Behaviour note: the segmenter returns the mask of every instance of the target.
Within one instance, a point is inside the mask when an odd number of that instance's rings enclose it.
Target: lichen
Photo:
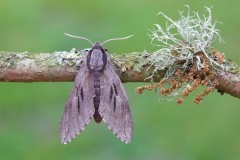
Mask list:
[[[16,57],[22,59],[27,57],[28,53],[26,50],[25,52],[16,54]]]
[[[55,63],[59,65],[65,65],[70,66],[70,67],[80,63],[80,62],[82,59],[84,55],[84,53],[82,52],[77,51],[74,47],[70,52],[62,51],[58,51],[54,52],[54,62],[51,62],[54,64]]]
[[[155,28],[151,30],[150,37],[152,44],[161,48],[146,58],[144,64],[148,64],[155,69],[148,78],[152,79],[160,70],[167,70],[162,80],[157,84],[139,87],[135,90],[140,93],[145,89],[150,90],[154,88],[158,89],[161,94],[174,98],[181,96],[178,102],[180,105],[185,97],[194,90],[197,90],[198,86],[207,86],[207,89],[202,93],[196,96],[195,101],[196,103],[200,103],[203,96],[205,96],[215,88],[219,84],[214,77],[218,71],[226,70],[224,54],[217,51],[212,48],[212,43],[217,40],[222,43],[223,41],[219,34],[219,30],[215,28],[218,22],[212,22],[211,9],[206,7],[207,15],[200,16],[198,12],[194,12],[191,16],[190,7],[186,6],[188,10],[186,16],[183,11],[179,11],[180,18],[177,20],[173,20],[163,13],[159,11],[158,15],[164,16],[167,22],[165,28],[159,24],[154,24]]]
[[[162,47],[147,58],[146,62],[150,63],[155,69],[153,73],[168,67],[168,71],[164,78],[166,79],[176,71],[175,63],[182,60],[187,61],[181,66],[186,67],[189,61],[196,57],[196,53],[203,52],[210,62],[213,67],[221,67],[221,66],[210,53],[212,44],[215,40],[219,40],[219,42],[223,42],[223,41],[219,34],[219,30],[215,28],[217,22],[212,23],[211,12],[210,8],[205,7],[209,15],[205,16],[205,15],[200,16],[197,12],[193,12],[193,15],[190,15],[190,7],[186,6],[188,9],[187,15],[185,16],[183,11],[179,11],[180,19],[175,21],[170,18],[162,12],[159,12],[158,15],[162,15],[167,21],[166,25],[167,26],[163,27],[159,24],[155,24],[155,28],[151,30],[150,36],[151,42],[153,45]],[[201,62],[196,62],[201,66]]]
[[[240,74],[240,69],[238,65],[232,61],[230,60],[229,59],[225,65],[225,69],[226,71],[231,73]]]
[[[121,68],[121,71],[124,72],[128,70],[133,70],[135,72],[140,73],[142,72],[145,65],[147,65],[146,60],[146,59],[150,54],[145,51],[143,52],[133,52],[130,54],[120,54],[122,55],[114,54],[114,53],[110,55],[110,57],[115,66],[118,66],[116,67]]]

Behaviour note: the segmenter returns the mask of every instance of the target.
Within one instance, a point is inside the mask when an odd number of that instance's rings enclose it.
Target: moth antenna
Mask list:
[[[115,38],[109,39],[103,42],[102,45],[105,43],[110,42],[108,41],[119,40],[124,40],[129,38],[133,36],[134,35],[130,35],[130,36],[119,38]]]
[[[93,45],[93,42],[88,39],[84,37],[77,36],[66,33],[63,33],[66,35],[70,37],[75,38],[83,39],[89,42]]]

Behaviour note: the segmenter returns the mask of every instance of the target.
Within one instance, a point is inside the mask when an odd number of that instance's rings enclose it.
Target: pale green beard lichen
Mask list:
[[[164,13],[160,12],[157,14],[164,17],[167,21],[164,27],[159,24],[154,24],[155,28],[151,30],[150,37],[152,44],[161,48],[148,56],[145,60],[145,64],[149,65],[149,68],[153,68],[149,77],[148,78],[152,80],[161,70],[166,72],[159,83],[138,87],[135,92],[140,93],[145,89],[149,90],[156,89],[161,94],[171,98],[167,100],[177,99],[175,98],[179,96],[182,98],[178,98],[177,103],[181,104],[186,97],[193,91],[197,90],[199,85],[207,87],[202,93],[196,95],[194,102],[196,103],[200,103],[203,97],[209,94],[219,84],[215,77],[219,71],[226,70],[227,66],[225,63],[225,58],[223,54],[217,51],[212,48],[212,43],[217,40],[222,43],[223,41],[219,34],[219,30],[215,28],[218,22],[212,22],[211,9],[206,7],[207,15],[201,15],[197,12],[190,13],[190,7],[186,5],[187,9],[186,15],[183,11],[179,11],[180,18],[177,21],[170,18]]]
[[[206,7],[208,15],[204,15],[200,16],[198,12],[194,12],[191,16],[190,7],[186,6],[188,10],[185,16],[184,11],[179,11],[180,18],[178,20],[174,20],[170,18],[164,13],[160,12],[157,14],[164,17],[167,21],[165,27],[159,24],[154,24],[155,28],[151,30],[150,36],[152,45],[162,47],[146,59],[146,63],[155,68],[150,78],[156,73],[160,70],[168,68],[164,79],[166,79],[170,76],[176,71],[177,67],[178,66],[174,65],[177,61],[185,60],[185,63],[181,66],[184,68],[186,67],[189,61],[196,57],[197,59],[198,68],[200,69],[203,64],[200,60],[196,53],[203,52],[208,59],[213,67],[222,68],[223,66],[217,62],[210,52],[211,46],[215,40],[219,40],[219,42],[223,42],[223,41],[219,34],[219,30],[215,28],[215,27],[218,22],[212,22],[211,9]]]

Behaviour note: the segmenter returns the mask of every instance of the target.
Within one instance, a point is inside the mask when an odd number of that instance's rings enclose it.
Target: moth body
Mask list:
[[[130,110],[127,96],[122,85],[121,81],[115,71],[106,50],[102,47],[100,43],[96,42],[93,46],[88,52],[85,57],[78,73],[75,79],[74,85],[63,113],[60,124],[60,134],[61,142],[65,144],[75,138],[79,133],[83,131],[85,127],[89,122],[92,117],[99,124],[102,120],[107,124],[109,129],[121,140],[126,143],[130,143],[133,131],[133,124]]]

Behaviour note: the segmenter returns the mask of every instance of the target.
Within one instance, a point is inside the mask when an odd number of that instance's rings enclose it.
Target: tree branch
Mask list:
[[[46,82],[50,81],[57,82],[69,81],[73,81],[75,77],[80,66],[81,59],[85,53],[84,51],[77,52],[74,48],[72,51],[68,52],[63,51],[51,53],[31,53],[23,52],[25,53],[7,52],[0,51],[0,81],[11,82]],[[112,56],[112,60],[118,74],[123,82],[146,82],[146,78],[154,71],[154,67],[149,67],[148,64],[141,66],[141,62],[143,58],[149,55],[149,54],[145,52],[142,53],[124,54],[116,56]],[[231,61],[227,61],[225,64],[229,71],[221,71],[216,77],[220,84],[216,87],[221,93],[225,92],[233,96],[240,98],[240,69],[235,63]],[[167,70],[165,69],[158,71],[158,76],[153,79],[156,82],[162,79]]]
[[[141,93],[145,89],[149,90],[156,89],[160,94],[173,98],[179,97],[176,103],[181,104],[186,97],[191,93],[197,90],[199,86],[204,86],[206,90],[195,95],[194,103],[200,103],[204,97],[216,88],[222,94],[227,93],[235,97],[240,98],[240,67],[233,62],[227,59],[224,54],[212,48],[212,43],[216,40],[223,41],[216,26],[217,22],[212,23],[211,9],[206,7],[208,15],[199,16],[198,12],[193,12],[193,16],[190,16],[190,7],[186,6],[188,10],[185,16],[183,11],[179,11],[180,19],[175,21],[161,12],[157,15],[162,15],[168,22],[165,27],[159,24],[155,24],[155,28],[149,34],[152,44],[162,47],[160,49],[151,54],[145,52],[116,55],[110,54],[111,60],[115,66],[116,71],[122,82],[144,82],[148,81],[157,82],[136,88],[136,93]],[[77,71],[81,66],[81,61],[85,54],[85,51],[77,51],[73,49],[69,52],[62,51],[51,53],[28,53],[0,52],[0,81],[13,82],[20,82],[73,81],[77,73]]]
[[[11,82],[46,82],[51,81],[55,82],[68,81],[74,81],[74,79],[80,66],[80,63],[86,51],[81,51],[77,52],[74,48],[72,51],[68,52],[62,51],[51,53],[31,53],[25,52],[21,53],[13,52],[8,52],[0,51],[0,81]],[[137,59],[131,59],[130,56],[125,56],[125,55],[117,59],[113,60],[114,66],[115,64],[116,71],[120,77],[123,82],[142,82],[147,76],[146,72],[147,67],[142,67],[140,72],[129,68],[133,67],[129,65],[129,62],[136,63]]]

